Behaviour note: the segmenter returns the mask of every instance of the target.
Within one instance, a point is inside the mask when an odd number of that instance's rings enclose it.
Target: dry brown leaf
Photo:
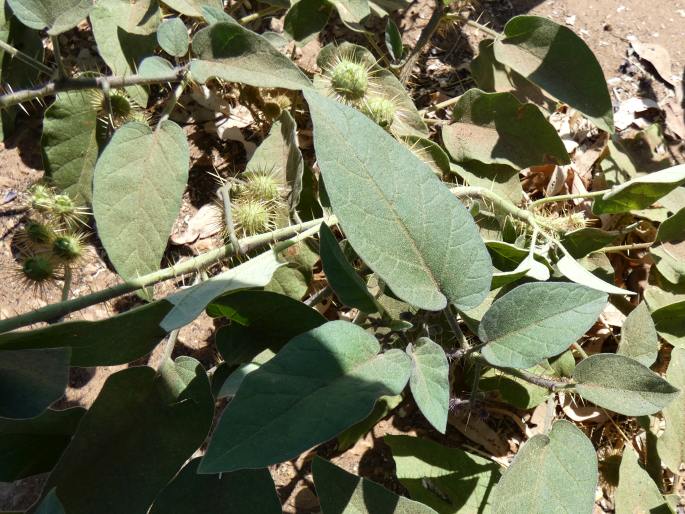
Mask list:
[[[221,225],[216,221],[221,219],[222,214],[218,206],[210,203],[202,206],[195,215],[191,217],[184,232],[172,235],[171,240],[173,244],[180,245],[189,244],[197,240],[206,238],[216,234],[221,230]]]
[[[468,438],[481,446],[492,455],[497,456],[507,455],[509,450],[509,446],[505,440],[474,413],[466,411],[459,414],[450,415],[448,419],[450,425],[454,426],[458,431]]]
[[[653,109],[659,109],[658,103],[652,99],[639,97],[632,97],[620,103],[618,111],[614,115],[614,124],[617,130],[624,130],[634,123],[640,124],[641,114]]]
[[[568,418],[576,422],[580,422],[602,424],[608,421],[608,416],[604,411],[592,405],[580,405],[569,395],[564,395],[562,406],[564,412]]]
[[[666,129],[675,137],[682,140],[685,140],[685,114],[682,105],[674,98],[670,98],[665,102],[663,103],[662,108],[665,115],[665,121]]]
[[[642,59],[649,62],[654,67],[660,78],[672,86],[676,87],[671,78],[672,74],[671,59],[667,50],[662,46],[652,43],[642,43],[635,41],[630,44],[638,56]]]

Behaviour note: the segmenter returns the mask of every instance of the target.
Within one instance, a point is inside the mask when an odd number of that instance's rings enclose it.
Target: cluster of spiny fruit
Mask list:
[[[62,273],[70,269],[83,257],[85,249],[84,240],[86,236],[80,227],[86,227],[89,214],[86,209],[77,205],[71,197],[65,194],[58,193],[48,186],[38,184],[30,189],[30,201],[31,215],[14,238],[15,246],[19,253],[19,272],[27,284],[41,288],[55,281],[63,278]]]

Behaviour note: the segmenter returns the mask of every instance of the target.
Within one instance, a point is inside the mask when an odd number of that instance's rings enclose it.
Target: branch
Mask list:
[[[101,303],[148,286],[183,275],[195,272],[204,268],[225,257],[234,255],[235,250],[231,243],[174,265],[93,293],[59,303],[49,305],[31,312],[0,321],[0,333],[5,332],[36,323],[58,319],[68,314],[95,304]],[[332,215],[329,219],[321,218],[300,224],[278,229],[268,233],[248,237],[240,240],[241,247],[248,251],[276,242],[290,238],[310,229],[317,228],[323,223],[333,224],[338,222]]]
[[[21,61],[39,71],[52,76],[53,71],[51,68],[39,61],[21,51],[4,41],[0,40],[0,49],[9,54],[13,57]]]
[[[75,90],[94,89],[106,90],[108,87],[117,89],[135,85],[147,85],[170,82],[174,83],[182,81],[188,69],[184,66],[175,68],[165,75],[147,76],[137,75],[69,78],[50,81],[41,86],[6,94],[0,96],[0,109],[4,109],[17,104],[56,94],[60,92]]]
[[[501,368],[493,365],[493,367],[507,374],[544,388],[554,391],[562,389],[569,389],[574,388],[575,384],[563,381],[553,379],[531,373],[522,369],[508,368]]]

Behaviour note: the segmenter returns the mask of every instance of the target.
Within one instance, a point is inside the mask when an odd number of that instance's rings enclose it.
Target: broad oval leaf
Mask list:
[[[685,165],[682,164],[638,177],[617,186],[599,198],[595,199],[592,211],[596,214],[607,214],[620,213],[647,208],[655,202],[685,182]]]
[[[326,25],[330,17],[333,7],[330,3],[319,0],[299,0],[289,8],[283,21],[283,28],[285,33],[296,42],[303,46],[316,36]]]
[[[595,491],[598,479],[597,459],[593,445],[583,432],[567,421],[561,420],[554,423],[548,435],[539,434],[534,436],[523,445],[495,488],[492,501],[494,513],[510,514],[591,513],[593,510]]]
[[[402,40],[402,36],[398,27],[392,17],[388,16],[385,31],[385,44],[389,54],[393,61],[397,62],[401,60],[404,52],[404,48]]]
[[[685,207],[683,207],[670,217],[663,221],[659,226],[656,237],[656,241],[673,241],[685,239]]]
[[[183,22],[180,18],[170,18],[161,23],[157,31],[157,39],[161,48],[170,55],[176,57],[182,57],[187,53],[190,41],[189,39],[188,30]]]
[[[358,111],[306,90],[305,96],[309,104],[314,126],[314,142],[318,161],[332,206],[350,242],[359,255],[388,285],[399,298],[419,308],[437,310],[444,308],[448,301],[465,310],[481,303],[489,289],[492,274],[490,258],[469,213],[427,166],[402,145]]]
[[[365,313],[370,314],[378,310],[375,300],[369,291],[367,286],[347,260],[330,228],[323,222],[320,229],[320,252],[323,269],[331,287],[341,301],[346,305],[356,308]]]
[[[503,36],[495,41],[494,52],[495,58],[550,94],[586,115],[597,127],[608,132],[614,132],[612,105],[605,79],[599,63],[584,41],[571,30],[546,18],[534,16],[515,16],[505,26]]]
[[[620,233],[616,231],[611,232],[592,227],[585,227],[567,233],[562,236],[560,242],[573,258],[579,259],[608,245],[618,237]]]
[[[146,512],[159,492],[174,476],[182,465],[202,443],[208,433],[214,413],[214,405],[207,376],[199,362],[189,357],[180,357],[174,362],[164,366],[159,374],[149,367],[142,366],[125,369],[108,377],[97,399],[82,419],[72,441],[48,479],[45,491],[55,488],[68,514],[91,514],[95,512],[107,512],[113,514],[129,514],[135,512]]]
[[[199,31],[193,38],[192,52],[198,57],[191,60],[190,70],[194,79],[202,83],[213,77],[232,82],[238,82],[258,87],[282,88],[295,90],[312,88],[311,82],[291,61],[261,36],[238,25],[226,22],[219,22]]]
[[[659,344],[657,332],[653,321],[646,303],[642,302],[629,314],[625,320],[621,329],[621,338],[617,353],[633,359],[648,367],[656,361],[659,349]]]
[[[0,350],[0,418],[8,418],[19,419],[32,418],[44,412],[48,406],[62,397],[67,385],[70,354],[70,348],[43,349]]]
[[[624,450],[619,470],[619,482],[614,495],[615,510],[617,514],[649,513],[656,514],[667,514],[672,512],[656,484],[645,469],[643,469],[638,460],[638,455],[629,444]]]
[[[312,472],[317,494],[321,504],[321,510],[326,514],[438,514],[433,509],[421,503],[399,496],[378,484],[372,481],[356,476],[317,456],[314,460],[312,466]]]
[[[449,364],[444,351],[441,346],[426,337],[418,339],[415,345],[408,345],[407,352],[412,360],[413,365],[410,380],[410,389],[419,409],[429,422],[441,433],[445,433],[449,407]]]
[[[38,30],[47,29],[49,35],[56,35],[71,29],[88,16],[89,11],[93,4],[90,0],[6,0],[12,11],[22,23],[31,28]]]
[[[570,158],[557,132],[534,104],[521,104],[512,93],[486,93],[477,89],[471,89],[462,95],[453,110],[454,123],[444,127],[442,135],[445,146],[454,160],[460,162],[473,160],[488,164],[501,164],[513,167],[518,170],[532,166],[549,163],[560,164],[570,164]]]
[[[174,222],[180,209],[182,196],[187,182],[189,165],[189,148],[183,129],[167,119],[154,131],[141,122],[130,122],[118,129],[98,160],[94,174],[93,209],[99,236],[110,260],[119,274],[127,281],[158,269]]]
[[[637,361],[625,356],[613,354],[595,354],[583,360],[577,365],[573,375],[577,393],[585,399],[605,408],[624,415],[637,416],[652,414],[658,412],[678,396],[679,390],[661,377]]]
[[[685,317],[685,301],[679,301],[664,306],[654,310],[652,313],[652,317],[659,335],[672,345],[679,348],[685,348],[685,325],[682,321]]]
[[[272,359],[245,378],[237,394],[222,415],[199,469],[199,473],[215,473],[263,467],[293,458],[308,448],[334,437],[348,427],[367,416],[380,396],[399,394],[408,382],[411,368],[410,360],[404,352],[393,350],[379,354],[380,346],[374,337],[356,325],[341,321],[332,321],[294,338]]]
[[[215,9],[223,13],[223,4],[218,0],[162,0],[164,4],[168,5],[172,9],[184,15],[197,18],[204,17],[205,15],[205,9]],[[230,17],[226,13],[225,16]]]
[[[606,294],[575,284],[560,282],[548,282],[544,283],[528,283],[519,286],[496,300],[480,321],[478,332],[480,340],[487,343],[481,353],[490,364],[503,367],[524,368],[531,367],[545,358],[560,354],[587,331],[595,322],[607,303]]]
[[[233,514],[279,514],[283,511],[268,469],[245,470],[217,475],[201,475],[196,473],[201,458],[197,458],[190,461],[179,473],[160,493],[149,512],[153,514],[187,514],[229,512]]]
[[[671,354],[671,358],[665,378],[673,385],[680,388],[681,392],[677,399],[663,409],[663,415],[665,423],[664,433],[659,437],[657,444],[659,456],[668,468],[675,473],[679,471],[681,463],[685,463],[685,441],[683,437],[685,433],[685,389],[685,349],[674,348]]]
[[[41,144],[46,175],[50,176],[55,186],[81,203],[90,204],[92,197],[92,185],[93,173],[99,151],[98,124],[98,113],[95,105],[96,95],[90,92],[72,91],[57,94],[55,101],[45,112]]]

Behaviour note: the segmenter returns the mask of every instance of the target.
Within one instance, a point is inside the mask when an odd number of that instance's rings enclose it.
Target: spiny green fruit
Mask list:
[[[30,191],[30,202],[33,209],[40,212],[47,212],[52,205],[54,196],[52,191],[48,187],[41,184],[37,184],[32,187]]]
[[[393,122],[396,112],[396,106],[392,101],[382,97],[369,97],[363,104],[361,108],[362,112],[380,126],[385,129],[389,129]]]
[[[55,278],[55,271],[54,264],[49,257],[41,255],[33,255],[25,258],[21,265],[21,272],[27,281],[36,285],[43,284],[48,281]]]
[[[288,109],[293,105],[291,100],[286,94],[280,94],[275,96],[266,98],[262,109],[265,115],[271,119],[274,119],[279,117],[283,111]]]
[[[369,73],[366,67],[362,64],[347,60],[341,60],[332,68],[330,79],[333,90],[347,100],[359,100],[365,96],[368,89],[369,79]]]
[[[70,226],[86,223],[85,218],[89,214],[86,208],[78,206],[67,194],[59,194],[54,195],[50,213],[60,221]]]
[[[30,248],[33,248],[50,245],[55,237],[55,232],[49,225],[33,220],[28,220],[20,234],[21,243]]]
[[[235,228],[247,236],[266,232],[270,230],[274,227],[274,219],[275,215],[267,202],[251,199],[244,199],[232,205],[232,214]]]
[[[112,93],[110,96],[111,113],[113,117],[123,119],[128,118],[131,114],[133,110],[131,103],[128,97],[122,94],[118,93]]]
[[[240,195],[250,199],[266,202],[276,201],[280,200],[280,193],[278,180],[273,172],[254,171],[244,173],[245,180],[240,189]]]
[[[81,235],[73,234],[66,234],[56,237],[51,246],[52,254],[59,260],[65,263],[73,263],[82,257],[84,251],[83,238]]]

